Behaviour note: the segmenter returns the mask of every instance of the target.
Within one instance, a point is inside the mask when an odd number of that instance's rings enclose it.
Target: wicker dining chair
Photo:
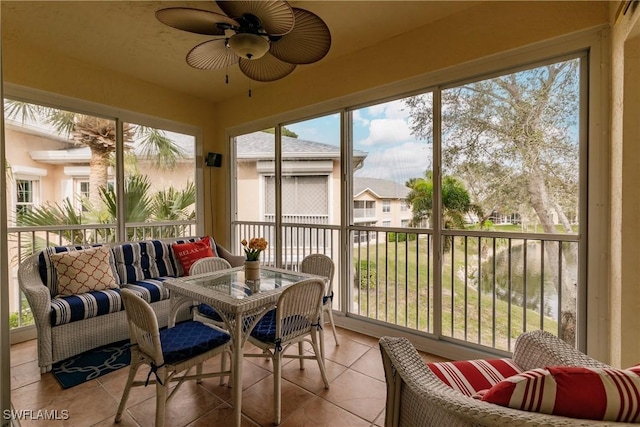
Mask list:
[[[131,360],[128,377],[115,419],[116,424],[120,422],[131,388],[156,383],[156,404],[155,427],[164,427],[167,402],[173,397],[185,380],[196,380],[200,382],[202,378],[231,376],[231,371],[225,371],[202,373],[203,362],[227,350],[230,344],[230,335],[223,331],[192,320],[180,323],[173,327],[160,331],[155,313],[149,304],[134,292],[123,288],[121,292],[128,322],[131,347]],[[146,381],[134,380],[141,365],[149,365],[150,371]],[[171,393],[167,394],[171,382],[178,382]],[[190,371],[195,365],[197,369],[196,375],[189,375]],[[183,371],[184,375],[176,376]],[[151,379],[152,373],[156,379]]]
[[[198,260],[192,264],[189,272],[190,276],[232,268],[230,263],[224,259],[219,257],[207,257]],[[213,324],[221,328],[226,329],[226,326],[221,316],[211,306],[201,303],[194,307],[194,319]]]
[[[321,320],[321,325],[324,326],[324,313],[328,314],[336,346],[340,344],[339,343],[334,322],[332,305],[333,299],[333,279],[335,270],[335,266],[331,258],[323,254],[310,254],[303,259],[300,265],[300,271],[304,273],[319,275],[327,278],[329,282],[323,297],[323,306]],[[320,349],[321,353],[324,359],[324,336],[321,332]]]
[[[204,303],[200,303],[196,301],[192,307],[193,319],[200,322],[212,324],[219,328],[227,330],[227,326],[221,316],[214,308],[209,305]],[[218,271],[232,268],[231,264],[223,258],[219,257],[206,257],[198,260],[193,263],[189,271],[190,276]],[[221,370],[226,370],[227,351],[222,355],[221,362]],[[219,381],[221,385],[225,382],[222,376]]]
[[[302,370],[304,359],[315,359],[318,363],[325,389],[330,387],[328,381],[323,360],[319,351],[316,332],[319,326],[325,283],[320,279],[307,279],[286,288],[278,298],[276,308],[265,315],[252,330],[248,339],[252,344],[262,349],[264,353],[256,354],[245,354],[246,357],[269,357],[273,363],[274,387],[273,395],[274,401],[274,423],[279,425],[281,418],[281,371],[283,358],[295,358],[300,360],[300,366]],[[284,354],[290,345],[306,341],[311,344],[314,354]]]

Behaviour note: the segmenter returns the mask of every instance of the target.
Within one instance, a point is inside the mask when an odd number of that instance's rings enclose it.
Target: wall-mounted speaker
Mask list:
[[[222,154],[218,153],[214,153],[210,152],[211,153],[208,153],[205,159],[205,163],[207,166],[214,167],[221,167],[222,163]]]

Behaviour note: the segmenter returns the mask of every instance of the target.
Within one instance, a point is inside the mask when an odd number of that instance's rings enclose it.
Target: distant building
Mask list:
[[[340,146],[282,136],[282,212],[283,222],[290,223],[323,224],[335,224],[339,222],[340,208],[337,202],[340,186]],[[257,132],[236,137],[237,177],[237,210],[240,221],[266,221],[271,222],[275,220],[275,160],[274,135],[264,132]],[[406,197],[410,189],[403,185],[389,180],[353,177],[354,203],[354,222],[359,225],[399,227],[407,226],[412,213],[406,206]],[[353,170],[359,169],[368,154],[360,151],[353,151]]]

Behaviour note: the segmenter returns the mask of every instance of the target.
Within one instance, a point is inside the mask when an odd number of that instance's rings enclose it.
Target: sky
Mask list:
[[[356,172],[354,176],[387,179],[403,184],[410,178],[424,176],[424,172],[431,166],[431,146],[423,140],[418,140],[410,134],[408,111],[401,99],[385,103],[363,108],[353,112],[353,131],[354,149],[367,153],[363,168]],[[289,125],[285,127],[297,133],[300,139],[319,142],[339,146],[340,136],[340,118],[339,113]]]

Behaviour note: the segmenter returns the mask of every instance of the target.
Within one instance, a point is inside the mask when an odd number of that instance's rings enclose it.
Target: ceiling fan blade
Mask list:
[[[167,8],[156,11],[156,18],[165,25],[182,30],[194,33],[208,35],[224,35],[224,29],[219,28],[216,24],[221,23],[236,26],[239,24],[229,17],[213,12],[199,9],[179,7]]]
[[[282,78],[288,75],[296,68],[296,64],[287,63],[280,60],[268,53],[261,58],[254,60],[248,60],[240,57],[239,65],[240,69],[245,75],[253,80],[264,82],[274,81]]]
[[[239,0],[237,1],[216,1],[216,3],[224,13],[234,20],[240,18],[245,14],[249,14],[253,15],[259,19],[265,31],[270,35],[283,35],[289,33],[294,26],[295,20],[293,10],[286,1],[278,0],[256,1],[249,1]]]
[[[313,13],[303,9],[293,8],[295,16],[295,25],[292,31],[284,36],[279,40],[271,42],[270,53],[274,56],[283,61],[295,64],[308,64],[319,61],[328,53],[331,45],[331,34],[325,22],[319,17]]]
[[[238,62],[239,58],[232,50],[226,47],[225,38],[207,41],[196,46],[188,52],[186,59],[188,64],[194,68],[206,70],[216,69],[220,69]]]

